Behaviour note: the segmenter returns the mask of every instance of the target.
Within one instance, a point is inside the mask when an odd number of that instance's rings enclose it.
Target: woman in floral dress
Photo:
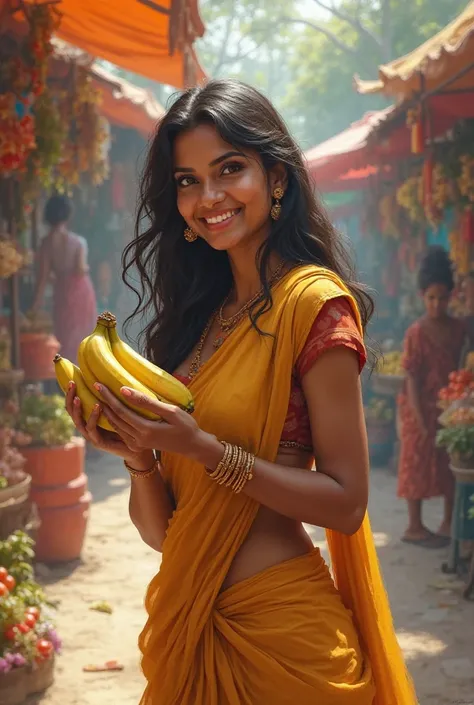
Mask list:
[[[454,283],[451,265],[446,251],[438,246],[427,251],[419,272],[419,287],[425,307],[425,315],[414,323],[408,330],[405,337],[403,365],[406,373],[405,385],[399,400],[401,427],[401,446],[398,482],[398,496],[407,500],[409,523],[402,540],[427,548],[440,548],[449,544],[453,501],[454,482],[446,452],[436,447],[436,436],[440,411],[437,406],[437,399],[440,389],[448,383],[449,373],[458,368],[466,334],[464,324],[448,314],[448,306]],[[422,502],[428,498],[444,496],[444,517],[436,533],[431,532],[422,522]]]

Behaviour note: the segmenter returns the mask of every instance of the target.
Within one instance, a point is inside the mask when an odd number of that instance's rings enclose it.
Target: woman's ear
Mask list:
[[[288,176],[286,168],[282,163],[277,163],[271,170],[269,175],[270,187],[272,193],[275,188],[279,187],[286,191],[288,183]]]

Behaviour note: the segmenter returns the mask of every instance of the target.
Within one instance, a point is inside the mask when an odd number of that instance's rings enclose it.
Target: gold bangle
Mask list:
[[[214,471],[206,469],[208,476],[218,484],[227,487],[237,494],[241,492],[245,486],[253,477],[253,471],[255,460],[255,456],[242,448],[222,441],[224,448],[224,455]]]
[[[159,465],[159,461],[155,460],[152,466],[148,470],[140,471],[136,470],[132,468],[128,465],[127,461],[124,460],[125,467],[129,473],[132,478],[137,478],[144,479],[153,475],[157,472]]]

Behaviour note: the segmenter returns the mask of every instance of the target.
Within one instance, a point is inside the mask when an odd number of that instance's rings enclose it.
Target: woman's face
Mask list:
[[[423,292],[423,299],[428,317],[432,319],[443,319],[447,314],[450,297],[450,292],[447,286],[443,284],[433,284]]]
[[[174,146],[174,163],[178,209],[188,226],[214,249],[229,250],[252,243],[258,246],[268,235],[272,202],[271,193],[276,186],[283,186],[276,173],[267,175],[258,156],[252,152],[239,150],[225,142],[212,125],[201,125],[177,136]]]

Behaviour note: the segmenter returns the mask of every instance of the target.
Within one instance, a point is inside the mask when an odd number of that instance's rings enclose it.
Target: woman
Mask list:
[[[166,423],[149,422],[124,407],[98,382],[106,414],[119,436],[105,435],[96,428],[97,412],[85,426],[72,384],[66,406],[80,432],[98,447],[123,457],[132,478],[130,514],[144,541],[163,554],[160,572],[149,587],[146,603],[149,618],[140,640],[147,686],[141,705],[249,705],[298,703],[302,705],[411,705],[416,702],[394,634],[367,518],[368,460],[359,378],[365,358],[361,332],[371,312],[371,302],[351,279],[341,244],[317,202],[301,154],[272,105],[254,89],[234,81],[215,81],[182,94],[160,123],[145,168],[136,238],[125,252],[126,271],[135,264],[144,282],[140,308],[153,310],[153,320],[146,330],[148,357],[190,385],[197,406],[193,417],[170,405],[150,402],[125,387],[121,392],[135,404],[155,410]],[[320,554],[303,528],[303,522],[327,528],[338,591]],[[152,449],[159,449],[161,459],[155,462]],[[311,471],[315,456],[319,472]]]
[[[46,287],[51,278],[53,283],[53,317],[55,334],[61,344],[61,352],[64,357],[75,361],[79,344],[94,329],[97,312],[96,299],[87,261],[87,244],[84,238],[69,231],[69,223],[72,213],[71,203],[66,196],[54,195],[45,204],[44,219],[49,228],[47,236],[42,240],[39,252],[39,271],[32,310],[33,316],[43,304]]]
[[[441,388],[447,385],[450,372],[458,368],[466,336],[464,323],[451,317],[448,312],[449,301],[454,285],[451,263],[445,249],[433,246],[426,254],[420,266],[418,281],[426,313],[409,328],[405,336],[403,365],[406,372],[405,387],[400,397],[401,447],[399,464],[398,495],[407,500],[409,524],[402,540],[426,548],[440,548],[449,544],[453,503],[454,483],[446,452],[436,447],[436,436],[440,411],[437,405],[438,395]],[[432,533],[422,522],[422,500],[440,496],[444,497],[444,517],[436,533]]]

